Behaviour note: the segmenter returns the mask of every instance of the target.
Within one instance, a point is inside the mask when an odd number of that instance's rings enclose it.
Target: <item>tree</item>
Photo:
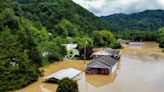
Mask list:
[[[22,11],[20,4],[18,2],[14,2],[13,5],[13,9],[16,16],[21,16],[23,12]]]
[[[80,92],[78,90],[78,86],[77,82],[72,80],[68,78],[64,78],[58,82],[58,87],[56,92]]]
[[[110,47],[114,49],[117,49],[122,48],[121,44],[118,42],[114,42],[113,45],[112,43]]]
[[[92,39],[88,37],[85,37],[81,38],[83,37],[79,38],[81,37],[76,37],[76,39],[75,37],[73,42],[78,44],[78,49],[80,50],[85,47],[89,45],[91,45],[92,47],[93,43],[93,40]]]
[[[102,30],[100,31],[94,31],[92,37],[94,41],[94,45],[100,47],[106,47],[111,46],[115,41],[116,43],[116,40],[111,32],[106,30]]]
[[[32,63],[28,57],[26,50],[25,51],[22,47],[22,44],[19,43],[18,36],[16,35],[11,34],[10,30],[6,28],[5,31],[1,32],[0,35],[1,39],[0,40],[0,80],[0,91],[4,92],[7,91],[13,90],[23,87],[21,86],[25,86],[32,82],[37,80],[39,73],[39,71],[37,67]]]
[[[66,50],[65,47],[62,47],[61,44],[59,45],[55,42],[51,41],[47,41],[43,43],[39,46],[41,46],[41,50],[42,54],[44,57],[44,59],[50,61],[48,62],[53,62],[62,60],[66,54]]]
[[[71,22],[65,19],[62,19],[64,20],[60,20],[62,21],[60,22],[55,26],[56,30],[56,33],[61,36],[67,37],[68,36],[72,37],[79,36],[78,29],[77,25],[72,24]]]
[[[8,28],[12,29],[12,33],[16,33],[16,32],[20,27],[19,17],[18,19],[17,15],[16,17],[13,10],[9,8],[5,8],[4,11],[0,12],[0,29],[2,30],[6,27],[10,27]]]
[[[28,20],[27,20],[23,18],[19,18],[22,20],[20,20],[22,25],[22,29],[21,30],[20,29],[18,33],[20,42],[23,44],[23,48],[26,49],[29,56],[29,59],[32,59],[30,60],[38,66],[36,67],[40,67],[42,64],[43,57],[41,53],[40,46],[41,42],[42,44],[43,42],[48,40],[48,34],[45,29],[46,28],[41,27],[41,30],[37,30],[39,29],[35,27],[33,23]]]
[[[159,47],[164,48],[164,27],[163,27],[159,29],[158,32],[158,37],[157,41],[159,42]]]

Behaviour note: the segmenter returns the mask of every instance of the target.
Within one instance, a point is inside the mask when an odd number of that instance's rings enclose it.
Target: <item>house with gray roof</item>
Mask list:
[[[89,74],[102,74],[106,75],[111,74],[116,70],[117,66],[117,60],[109,56],[103,56],[105,57],[101,57],[97,59],[90,61],[92,62],[87,63],[86,68],[86,73]]]
[[[108,48],[105,48],[107,49],[97,51],[93,53],[92,53],[91,57],[93,58],[91,59],[95,59],[106,56],[109,56],[115,59],[119,60],[121,56],[121,54],[120,50]]]

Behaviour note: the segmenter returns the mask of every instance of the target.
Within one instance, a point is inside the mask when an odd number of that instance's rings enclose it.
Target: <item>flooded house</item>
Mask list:
[[[91,59],[95,59],[106,56],[109,56],[115,59],[119,60],[121,56],[121,54],[120,50],[112,49],[108,48],[106,49],[100,50],[92,53],[91,57],[93,58]]]
[[[87,63],[86,68],[86,73],[89,74],[102,74],[106,75],[113,74],[117,67],[117,63],[118,64],[116,59],[113,58],[109,56],[105,56],[100,58],[90,61],[92,62]]]
[[[137,46],[135,47],[141,46],[145,43],[141,42],[130,42],[129,45],[132,46]]]
[[[130,40],[126,40],[120,39],[117,41],[121,44],[129,44],[130,42]]]
[[[73,80],[77,80],[81,78],[82,74],[83,73],[79,70],[73,68],[69,68],[67,69],[63,69],[59,71],[45,77],[44,80],[48,82],[57,82],[62,79],[67,77],[68,78],[72,79]]]

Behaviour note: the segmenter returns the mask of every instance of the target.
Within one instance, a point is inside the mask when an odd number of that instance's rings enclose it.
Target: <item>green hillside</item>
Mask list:
[[[116,25],[122,28],[122,30],[139,30],[150,31],[154,31],[164,26],[164,10],[146,10],[146,11],[130,14],[117,14],[106,16],[102,16],[101,18],[113,24],[114,25]]]
[[[37,80],[43,73],[43,71],[38,69],[45,65],[52,63],[56,61],[61,61],[66,55],[66,51],[65,47],[61,46],[61,44],[72,43],[76,43],[79,45],[78,48],[79,50],[87,46],[91,45],[97,47],[102,47],[106,46],[116,48],[120,47],[120,45],[116,40],[111,32],[107,31],[109,29],[113,29],[108,22],[102,20],[86,10],[80,6],[74,3],[70,0],[0,0],[0,80],[0,92],[4,92],[18,89],[24,87]],[[83,58],[84,54],[80,56]]]
[[[56,26],[58,23],[62,22],[63,19],[65,19],[67,20],[74,25],[76,25],[78,31],[87,33],[91,34],[93,30],[94,31],[97,30],[106,29],[110,30],[111,28],[110,24],[105,21],[102,20],[86,10],[80,6],[76,4],[70,0],[33,0],[18,0],[16,1],[20,2],[20,7],[22,8],[23,14],[24,17],[34,22],[40,22],[46,27],[48,31],[54,33],[59,30]]]
[[[117,31],[119,32],[115,31],[115,36],[116,34],[117,38],[125,39],[135,41],[155,41],[159,42],[159,47],[164,47],[164,15],[164,10],[147,10],[142,12],[130,14],[116,14],[108,16],[102,16],[101,18],[109,22],[114,26],[119,28],[121,30]]]

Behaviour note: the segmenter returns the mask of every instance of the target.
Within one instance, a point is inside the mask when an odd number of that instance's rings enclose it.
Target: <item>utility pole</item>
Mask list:
[[[86,40],[85,44],[84,53],[84,65],[86,62],[86,53],[87,53],[86,49],[88,42]]]

